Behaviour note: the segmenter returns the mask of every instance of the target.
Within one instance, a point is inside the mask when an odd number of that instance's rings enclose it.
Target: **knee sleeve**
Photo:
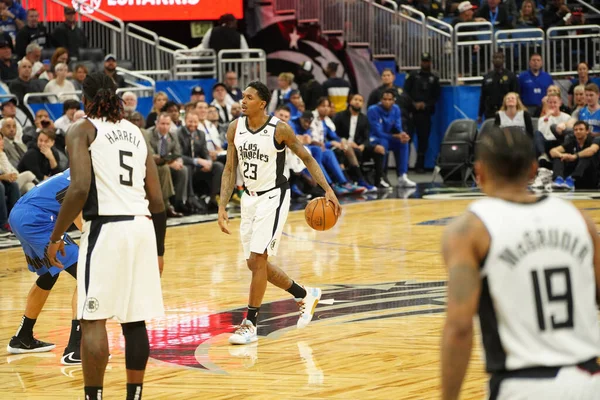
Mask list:
[[[122,329],[125,340],[125,349],[126,369],[131,370],[145,370],[148,358],[149,358],[149,341],[145,323],[143,320],[138,322],[126,323],[122,324]]]
[[[58,273],[54,276],[51,275],[49,271],[46,274],[39,276],[36,282],[36,284],[39,288],[44,290],[48,290],[48,291],[52,289],[58,279],[59,275]]]

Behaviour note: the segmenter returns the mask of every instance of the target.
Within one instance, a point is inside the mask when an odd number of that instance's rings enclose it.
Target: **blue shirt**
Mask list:
[[[16,18],[8,18],[4,21],[0,20],[0,30],[7,33],[15,40],[18,29],[15,20],[16,19],[26,22],[27,17],[27,13],[23,7],[19,3],[13,2],[12,6],[8,7],[8,11],[12,13]]]
[[[302,135],[307,134],[312,136],[312,132],[310,126],[306,129],[303,128],[300,122],[300,118],[295,118],[290,120],[289,124],[292,128],[294,131],[296,135]]]
[[[600,109],[599,109],[592,113],[587,106],[579,110],[579,118],[577,119],[584,121],[588,123],[592,132],[595,136],[600,134]]]
[[[551,75],[544,71],[539,72],[538,76],[536,76],[529,70],[521,73],[518,78],[521,92],[521,99],[524,105],[529,106],[540,106],[542,103],[542,99],[546,96],[548,87],[554,84]]]
[[[402,126],[401,112],[399,107],[395,103],[390,110],[385,110],[382,105],[379,103],[369,107],[367,113],[368,118],[371,130],[370,129],[371,142],[377,143],[379,139],[389,140],[392,134],[400,133],[403,131]]]
[[[19,199],[15,206],[16,207],[27,205],[34,206],[46,212],[53,214],[54,216],[58,216],[59,210],[67,190],[70,184],[70,169],[68,169],[63,172],[53,176],[50,178],[40,183]]]

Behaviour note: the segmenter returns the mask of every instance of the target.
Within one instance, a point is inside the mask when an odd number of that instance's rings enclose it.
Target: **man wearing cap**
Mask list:
[[[196,103],[200,101],[204,102],[205,100],[205,93],[202,87],[200,86],[194,86],[191,91],[190,103]]]
[[[218,82],[212,87],[213,96],[213,100],[210,105],[215,106],[219,113],[219,123],[226,123],[232,121],[231,108],[231,103],[228,103],[227,100],[228,93],[227,92],[227,87],[222,82]]]
[[[412,105],[412,118],[418,138],[418,144],[416,168],[417,172],[423,172],[425,167],[424,162],[429,143],[429,139],[431,128],[431,118],[435,111],[435,105],[439,98],[441,90],[439,77],[432,73],[431,53],[425,52],[421,54],[421,70],[409,74],[404,86],[404,93],[411,99]]]
[[[76,13],[74,9],[70,7],[65,7],[64,12],[65,21],[54,29],[52,33],[52,40],[54,47],[63,47],[67,49],[71,57],[77,57],[79,53],[79,48],[88,48],[88,41],[83,30],[76,26]]]
[[[331,102],[333,110],[336,113],[346,110],[347,106],[348,97],[351,91],[351,84],[346,80],[340,77],[337,77],[337,73],[339,64],[335,62],[329,62],[325,72],[328,78],[323,84],[323,89]]]
[[[123,88],[127,87],[124,78],[116,72],[117,64],[115,55],[111,54],[107,54],[104,59],[104,73],[112,78],[118,88]]]
[[[46,47],[48,43],[48,33],[46,27],[39,23],[39,12],[33,8],[28,10],[27,11],[27,23],[23,28],[18,31],[16,38],[16,47],[15,51],[19,59],[20,59],[26,56],[26,51],[28,44],[35,43],[41,47]]]

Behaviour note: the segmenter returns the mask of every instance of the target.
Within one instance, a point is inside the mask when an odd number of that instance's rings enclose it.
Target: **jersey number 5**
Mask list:
[[[257,178],[257,165],[255,164],[249,163],[245,163],[245,167],[243,172],[243,176],[248,179],[256,180]]]
[[[541,283],[536,270],[531,271],[531,275],[534,289],[538,324],[541,331],[545,331],[547,318],[544,309],[546,305],[555,304],[561,304],[564,309],[564,314],[561,312],[564,316],[560,321],[554,313],[550,313],[550,321],[552,329],[558,329],[573,328],[574,324],[573,315],[573,301],[571,279],[569,268],[565,266],[563,267],[557,267],[547,268],[543,270],[543,279],[546,290],[547,304],[545,305],[542,296]]]
[[[127,186],[133,186],[132,178],[133,168],[125,163],[124,158],[127,157],[132,157],[133,153],[129,151],[125,151],[121,150],[119,153],[120,163],[120,167],[127,171],[127,177],[120,173],[120,184]]]

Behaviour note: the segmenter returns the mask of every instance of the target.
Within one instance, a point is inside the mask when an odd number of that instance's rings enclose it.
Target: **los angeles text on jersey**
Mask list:
[[[129,142],[135,145],[138,149],[141,141],[138,136],[129,132],[120,130],[113,130],[113,131],[105,133],[105,136],[111,145],[118,141],[124,141]]]
[[[539,229],[535,231],[526,231],[523,235],[520,242],[512,248],[507,247],[503,249],[498,257],[513,267],[517,265],[520,259],[534,251],[552,249],[561,250],[569,254],[580,262],[583,263],[587,255],[592,251],[587,244],[585,239],[581,239],[575,236],[571,232],[557,228],[551,228],[547,230]]]
[[[239,156],[242,161],[247,161],[256,160],[261,161],[267,163],[269,162],[269,155],[261,153],[258,144],[254,143],[244,143],[243,145],[239,146],[238,151]]]

